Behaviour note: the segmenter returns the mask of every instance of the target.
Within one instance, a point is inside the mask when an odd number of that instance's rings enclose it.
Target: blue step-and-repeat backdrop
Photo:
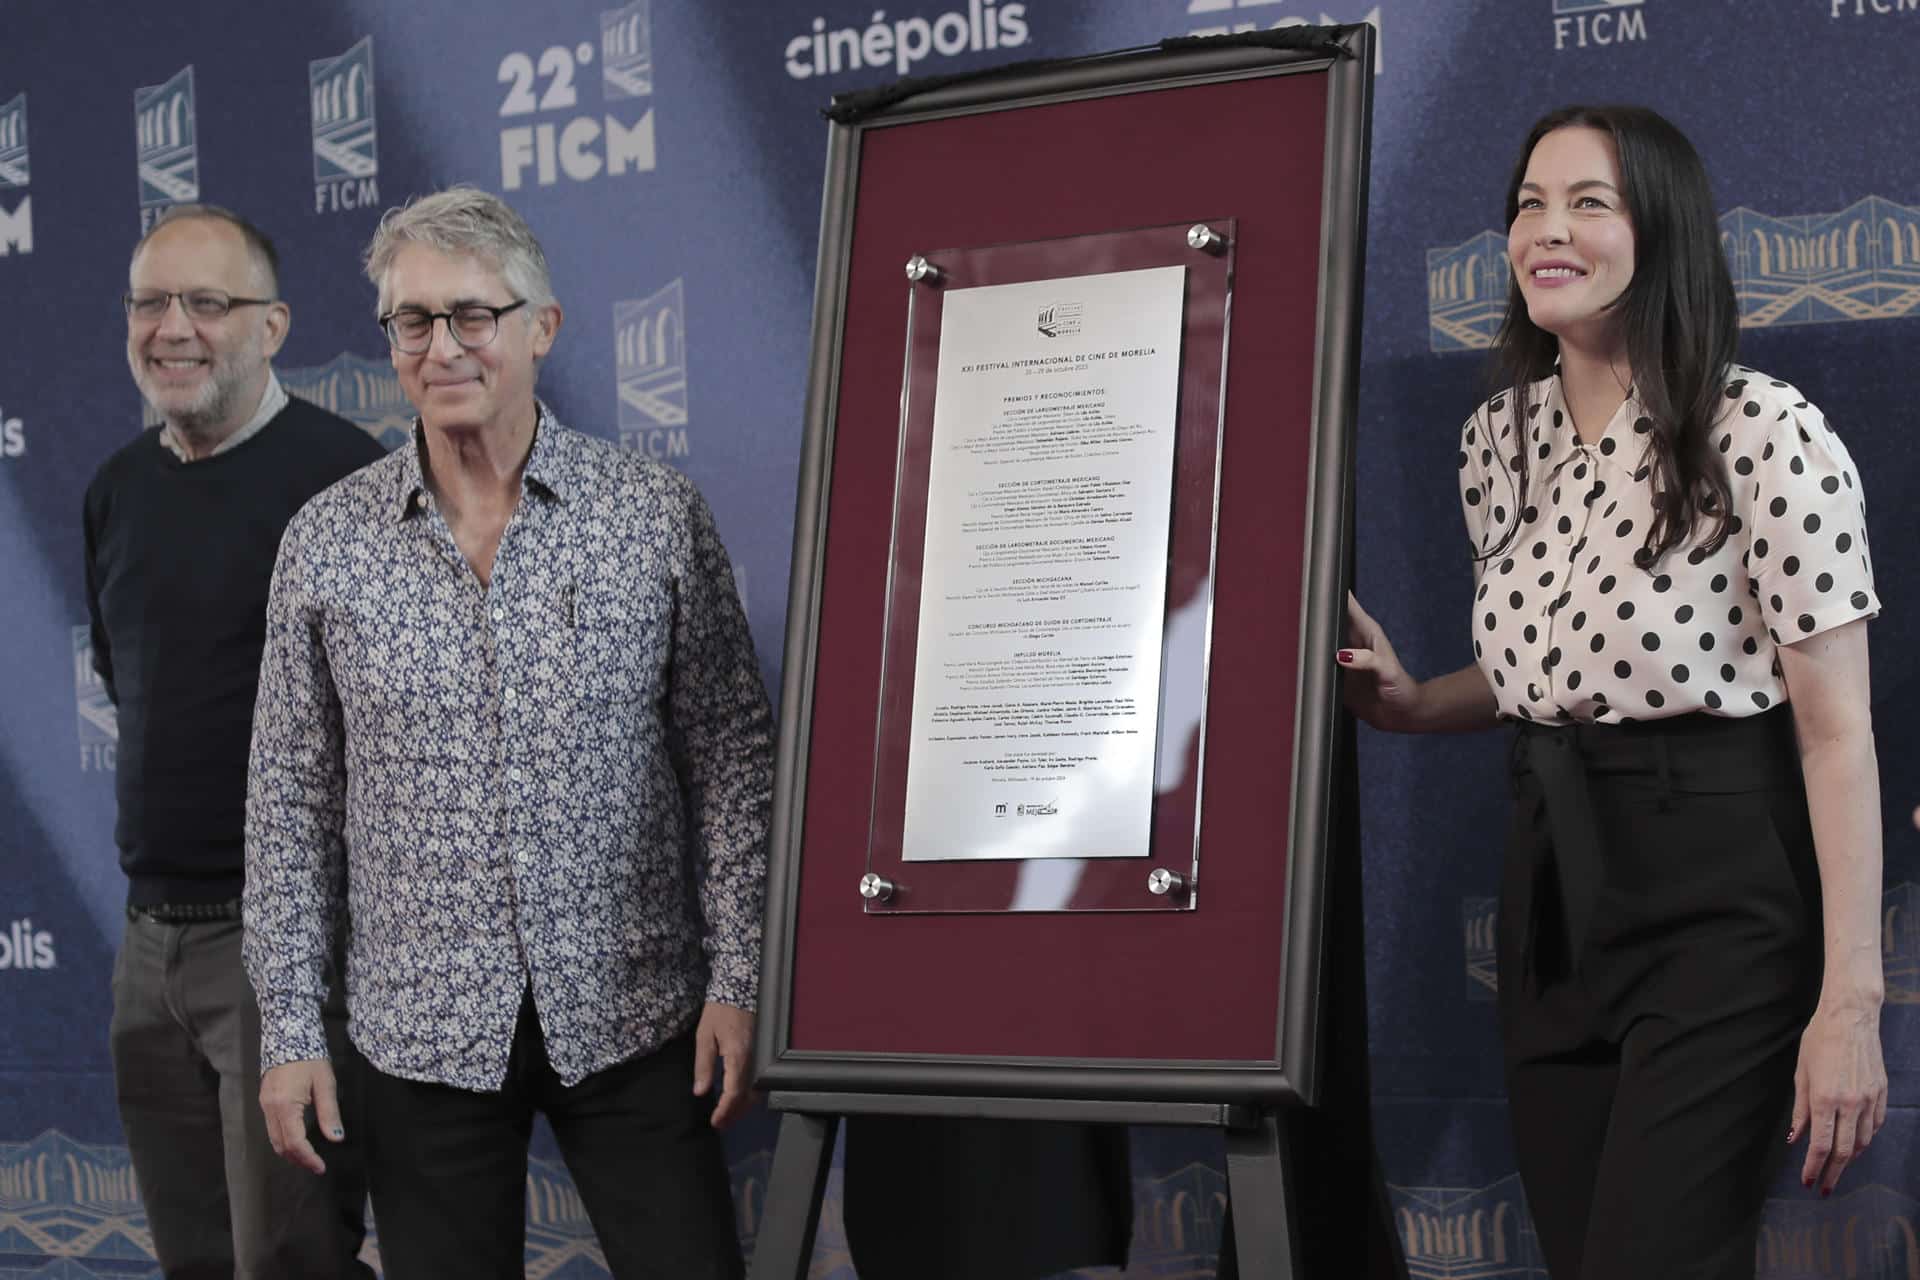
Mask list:
[[[777,687],[825,135],[817,110],[831,94],[892,79],[1146,44],[1173,34],[1368,20],[1380,29],[1364,345],[1358,528],[1362,595],[1417,671],[1448,669],[1466,660],[1469,577],[1452,461],[1505,293],[1501,191],[1525,126],[1548,107],[1573,100],[1639,100],[1673,117],[1699,144],[1714,175],[1753,364],[1796,383],[1829,414],[1861,464],[1886,614],[1873,626],[1875,705],[1888,832],[1882,941],[1889,987],[1883,1022],[1895,1102],[1884,1138],[1824,1203],[1784,1172],[1766,1216],[1758,1267],[1762,1277],[1920,1277],[1920,844],[1904,816],[1920,796],[1920,683],[1914,679],[1920,566],[1920,0],[884,0],[582,0],[140,6],[71,0],[7,0],[0,8],[0,1096],[0,1278],[157,1275],[114,1110],[106,1044],[108,980],[124,888],[112,843],[115,716],[89,666],[81,580],[80,495],[96,464],[141,426],[118,306],[130,243],[166,204],[200,198],[240,209],[280,240],[295,322],[277,366],[286,385],[394,443],[409,420],[357,262],[381,209],[459,180],[503,192],[544,237],[567,320],[541,388],[564,420],[686,470],[709,497],[734,558],[769,687]],[[1505,796],[1499,736],[1443,743],[1368,735],[1362,739],[1368,984],[1376,1121],[1397,1227],[1416,1277],[1543,1277],[1510,1153],[1495,1044],[1492,916]],[[1215,1138],[1143,1132],[1136,1137],[1137,1240],[1129,1276],[1210,1276],[1224,1185]],[[605,1274],[565,1170],[549,1157],[529,1177],[530,1271],[559,1278]],[[773,1126],[763,1115],[732,1137],[741,1232],[751,1239],[762,1211]],[[852,1275],[831,1204],[814,1274]],[[1264,138],[1245,129],[1246,164],[1263,163]],[[1042,205],[1045,189],[1005,193]]]

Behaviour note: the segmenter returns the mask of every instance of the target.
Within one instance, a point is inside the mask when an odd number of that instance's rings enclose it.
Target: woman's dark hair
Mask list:
[[[1529,159],[1541,139],[1558,128],[1587,127],[1608,134],[1614,143],[1634,240],[1634,270],[1626,290],[1610,305],[1619,312],[1634,381],[1632,393],[1651,423],[1647,461],[1654,493],[1654,519],[1635,561],[1647,568],[1698,532],[1707,551],[1716,550],[1730,533],[1731,491],[1723,464],[1710,443],[1710,432],[1725,403],[1724,382],[1738,342],[1738,306],[1720,237],[1716,210],[1703,164],[1684,134],[1657,113],[1635,106],[1568,106],[1548,114],[1532,126],[1506,191],[1505,224],[1512,227]],[[1511,387],[1517,421],[1524,408],[1526,385],[1553,373],[1558,353],[1558,339],[1532,324],[1517,276],[1510,283],[1506,312],[1494,344],[1498,385]],[[1527,487],[1527,449],[1517,454],[1521,507]]]

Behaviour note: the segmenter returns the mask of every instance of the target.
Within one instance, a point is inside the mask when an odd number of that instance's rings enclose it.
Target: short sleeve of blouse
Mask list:
[[[1770,419],[1765,429],[1754,434],[1733,430],[1742,447],[1731,468],[1736,510],[1743,510],[1749,541],[1748,571],[1774,642],[1787,645],[1879,612],[1866,535],[1863,492],[1855,463],[1819,411],[1787,387],[1782,395],[1749,394],[1734,404],[1731,414]]]
[[[1507,478],[1495,437],[1501,417],[1500,408],[1504,398],[1496,398],[1476,411],[1463,425],[1458,458],[1460,492],[1463,516],[1470,545],[1476,556],[1483,554],[1504,533],[1505,523],[1515,515],[1506,508],[1510,494],[1501,482]]]

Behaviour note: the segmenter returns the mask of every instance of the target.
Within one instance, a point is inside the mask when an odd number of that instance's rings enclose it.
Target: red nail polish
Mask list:
[[[1831,1194],[1831,1188],[1823,1188],[1821,1191],[1821,1196],[1823,1199],[1830,1198]]]
[[[1803,1187],[1810,1189],[1812,1188],[1813,1182],[1811,1178],[1803,1177]]]
[[[1352,653],[1348,650],[1342,649],[1337,652],[1336,657],[1337,661],[1343,664],[1351,664],[1352,660]]]

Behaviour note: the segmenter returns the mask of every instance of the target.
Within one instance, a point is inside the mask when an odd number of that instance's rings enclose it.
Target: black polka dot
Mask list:
[[[1505,558],[1498,567],[1498,572],[1502,575],[1510,574],[1515,566],[1515,561],[1511,558]]]
[[[1728,621],[1730,625],[1739,625],[1742,621],[1744,616],[1742,608],[1738,606],[1734,606],[1729,610],[1728,617]]]
[[[1480,490],[1476,487],[1469,487],[1465,492],[1465,498],[1469,506],[1476,506],[1480,503],[1482,496]]]
[[[1657,651],[1660,647],[1661,642],[1658,634],[1651,631],[1643,633],[1641,641],[1644,648],[1649,651]]]
[[[1496,667],[1492,674],[1493,679],[1497,687],[1504,688],[1506,683],[1504,673]]]
[[[1517,658],[1513,649],[1506,648],[1503,655],[1506,662],[1509,667],[1517,667]]]
[[[1829,475],[1821,480],[1821,487],[1823,491],[1829,494],[1834,494],[1840,489],[1840,483],[1836,477]]]
[[[1646,434],[1652,431],[1654,425],[1652,421],[1649,417],[1643,415],[1637,418],[1634,424],[1633,428],[1636,433],[1642,434]]]
[[[1675,612],[1675,622],[1683,624],[1690,621],[1694,613],[1693,605],[1683,604]]]
[[[1487,631],[1494,631],[1496,624],[1496,615],[1492,612],[1488,612],[1484,618],[1484,626]]]
[[[1718,574],[1710,581],[1710,588],[1713,592],[1718,593],[1723,592],[1726,588],[1728,584],[1728,580],[1725,574]]]
[[[1804,474],[1805,468],[1804,460],[1801,456],[1797,455],[1791,459],[1789,466],[1792,473],[1796,475]],[[1803,440],[1807,439],[1803,430],[1802,435]]]
[[[1803,528],[1809,535],[1817,532],[1821,526],[1821,522],[1820,517],[1816,514],[1809,514],[1803,522]]]
[[[1743,641],[1742,648],[1743,652],[1750,656],[1756,654],[1758,650],[1758,645],[1757,641],[1754,637],[1750,636]]]
[[[1538,509],[1534,506],[1530,504],[1523,509],[1521,518],[1524,523],[1532,523],[1538,519]]]
[[[1731,439],[1730,435],[1722,435],[1718,442],[1718,448],[1720,452],[1724,454],[1730,450]]]
[[[1631,601],[1624,601],[1618,606],[1617,615],[1623,621],[1631,618],[1635,611],[1635,607]]]
[[[1553,583],[1555,576],[1554,571],[1550,570],[1541,575],[1538,580],[1538,586],[1544,588],[1548,587]]]
[[[1658,690],[1649,690],[1646,696],[1647,703],[1656,709],[1664,706],[1665,699],[1663,694]]]
[[[1496,523],[1505,523],[1507,516],[1506,510],[1503,505],[1496,505],[1493,510],[1493,518]]]
[[[1737,474],[1744,477],[1750,475],[1755,467],[1750,457],[1742,456],[1734,463],[1734,469]]]
[[[1793,576],[1797,574],[1800,564],[1798,557],[1789,555],[1782,561],[1781,570],[1788,576]]]
[[[1787,512],[1788,505],[1784,497],[1776,496],[1769,505],[1769,513],[1776,518],[1783,516]]]
[[[1866,609],[1870,603],[1870,597],[1863,591],[1855,591],[1850,597],[1850,603],[1855,609]]]
[[[1524,606],[1524,596],[1518,591],[1512,591],[1508,598],[1509,608],[1517,610]]]
[[[1674,682],[1684,684],[1690,679],[1690,671],[1684,664],[1676,664],[1670,671],[1670,675]]]
[[[1543,662],[1543,669],[1549,672],[1558,665],[1562,657],[1562,650],[1556,646],[1550,650]]]
[[[1617,677],[1623,679],[1630,678],[1632,671],[1632,667],[1626,660],[1617,661],[1614,667],[1614,672]]]
[[[1572,529],[1572,523],[1570,517],[1563,515],[1558,520],[1556,526],[1558,532],[1563,535],[1569,534]]]
[[[1565,684],[1568,690],[1573,691],[1578,689],[1582,681],[1582,674],[1578,671],[1572,671],[1565,677]]]
[[[1831,574],[1823,572],[1816,577],[1815,582],[1816,590],[1822,593],[1828,592],[1832,589],[1833,579]]]
[[[1815,618],[1810,614],[1801,614],[1796,621],[1801,633],[1809,634],[1814,631],[1816,624]]]
[[[1784,606],[1781,598],[1777,593],[1770,597],[1769,601],[1772,611],[1777,614],[1782,610]]]
[[[1756,558],[1765,558],[1768,552],[1768,541],[1764,538],[1758,538],[1753,545],[1753,553]]]
[[[1592,638],[1590,645],[1590,651],[1596,654],[1602,651],[1604,647],[1606,639],[1604,633],[1596,633]]]
[[[1669,575],[1663,574],[1656,577],[1652,583],[1652,587],[1655,592],[1663,593],[1670,589],[1673,581]]]
[[[1602,440],[1600,444],[1599,449],[1602,455],[1609,456],[1615,451],[1616,443],[1610,436]]]
[[[1838,552],[1844,553],[1850,550],[1852,543],[1852,539],[1849,533],[1843,531],[1835,538],[1835,545]]]
[[[1612,575],[1606,575],[1597,586],[1597,589],[1600,594],[1606,594],[1610,592],[1616,584],[1616,578]]]
[[[1527,687],[1527,691],[1529,698],[1536,701],[1542,699],[1542,693],[1536,684],[1529,683]]]
[[[1531,553],[1534,559],[1538,559],[1543,558],[1547,552],[1547,546],[1545,541],[1535,543]]]
[[[1571,620],[1571,626],[1573,630],[1578,631],[1584,628],[1587,618],[1585,611],[1580,611],[1575,614]]]
[[[1617,537],[1624,539],[1631,534],[1633,527],[1633,523],[1631,519],[1620,521],[1616,528],[1615,533]]]
[[[1587,467],[1586,463],[1582,462],[1577,464],[1572,473],[1574,480],[1584,479],[1587,473]]]
[[[1761,405],[1756,401],[1747,401],[1743,407],[1743,413],[1748,417],[1757,417],[1761,412]]]
[[[1757,707],[1764,710],[1770,705],[1770,700],[1767,694],[1756,690],[1752,695],[1752,700]]]
[[[1523,630],[1523,638],[1529,644],[1535,643],[1537,637],[1537,629],[1534,625],[1530,624]]]
[[[1708,708],[1716,710],[1722,706],[1722,701],[1719,694],[1715,691],[1709,690],[1704,695],[1703,701]]]
[[[1764,446],[1761,457],[1763,461],[1770,460],[1775,452],[1774,446],[1770,441]]]
[[[1722,679],[1730,683],[1736,678],[1736,669],[1731,663],[1721,665],[1720,672]]]

